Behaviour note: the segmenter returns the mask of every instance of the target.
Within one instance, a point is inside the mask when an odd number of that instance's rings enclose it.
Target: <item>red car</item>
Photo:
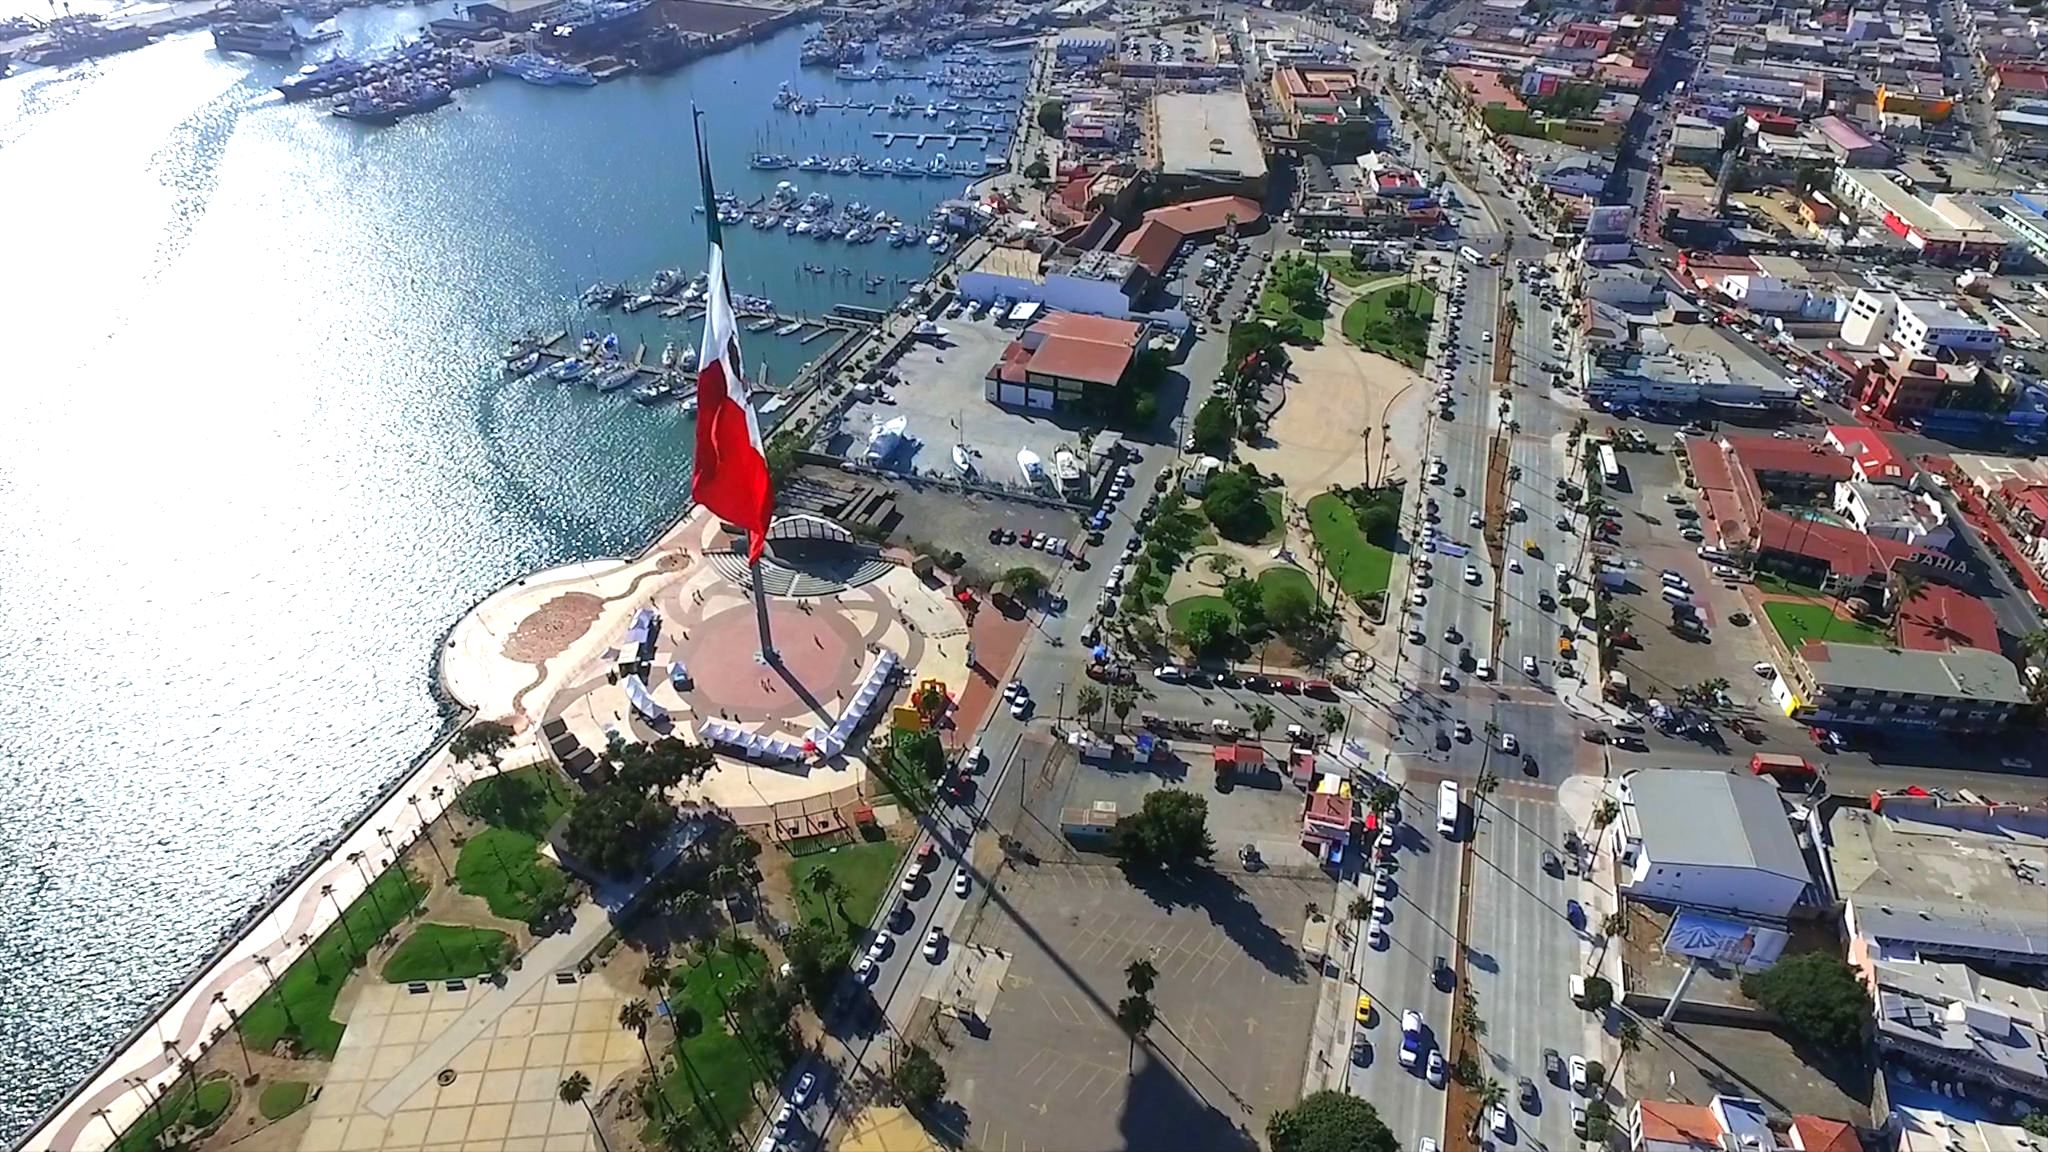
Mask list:
[[[1283,676],[1274,678],[1274,686],[1279,692],[1292,695],[1301,693],[1302,687],[1301,682],[1295,678]]]

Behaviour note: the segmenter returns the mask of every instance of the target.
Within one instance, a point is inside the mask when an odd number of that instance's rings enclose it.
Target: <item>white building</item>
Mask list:
[[[1833,509],[1866,535],[1938,551],[1945,550],[1955,535],[1941,505],[1928,494],[1897,486],[1851,481],[1837,484]]]
[[[1612,831],[1612,846],[1623,893],[1631,897],[1772,919],[1785,919],[1809,888],[1809,872],[1774,783],[1765,778],[1702,770],[1653,769],[1628,772],[1617,785],[1621,814]]]
[[[1929,300],[1901,300],[1892,327],[1892,344],[1905,354],[1915,358],[1936,358],[1938,351],[1947,351],[1954,357],[1990,358],[1996,355],[2003,343],[1997,329],[1940,302]]]
[[[1851,300],[1842,323],[1841,336],[1844,343],[1857,348],[1873,348],[1889,337],[1899,302],[1897,294],[1859,289]]]

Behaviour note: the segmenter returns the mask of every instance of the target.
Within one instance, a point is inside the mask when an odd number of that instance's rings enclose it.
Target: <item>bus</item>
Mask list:
[[[1442,781],[1439,787],[1438,816],[1437,826],[1440,834],[1454,838],[1458,828],[1460,811],[1460,800],[1458,784],[1451,781]]]
[[[1610,487],[1616,487],[1620,484],[1621,472],[1615,453],[1611,444],[1602,443],[1598,448],[1598,459],[1604,484]]]
[[[1474,249],[1469,246],[1462,246],[1459,251],[1460,256],[1468,263],[1475,266],[1480,265],[1483,261],[1481,255]]]

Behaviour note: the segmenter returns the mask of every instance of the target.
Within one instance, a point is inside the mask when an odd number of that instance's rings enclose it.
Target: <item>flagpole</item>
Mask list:
[[[775,665],[777,657],[773,644],[759,549],[765,540],[767,524],[765,516],[760,523],[751,525],[749,568],[751,595],[755,607],[759,644],[757,662],[763,665]],[[705,201],[705,214],[710,253],[721,254],[723,250],[719,232],[718,209],[701,122],[702,112],[692,103],[692,122]],[[741,404],[750,404],[743,375],[744,365],[733,348],[732,366]],[[721,282],[710,286],[713,300],[722,302],[728,298],[729,285],[725,283],[725,268],[721,258],[716,266]],[[703,434],[704,422],[713,416],[699,409],[699,434]],[[720,309],[714,305],[706,314],[707,334],[713,319],[711,313]],[[759,435],[755,432],[757,452]]]

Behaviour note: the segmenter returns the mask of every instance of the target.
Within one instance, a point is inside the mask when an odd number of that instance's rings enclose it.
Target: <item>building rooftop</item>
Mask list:
[[[1228,90],[1209,93],[1163,93],[1153,98],[1151,121],[1163,174],[1229,180],[1264,178],[1267,164],[1244,92]]]
[[[1043,338],[1029,360],[1030,372],[1110,386],[1118,383],[1133,357],[1141,330],[1138,324],[1118,319],[1056,311],[1033,326],[1032,331]]]
[[[1935,797],[1885,796],[1876,811],[1844,807],[1829,820],[1829,859],[1840,897],[1852,905],[1852,923],[1856,933],[1885,943],[1884,956],[1905,962],[1924,952],[1930,956],[1989,954],[2048,964],[2048,810],[1947,802]]]
[[[1761,778],[1704,770],[1652,769],[1631,772],[1623,778],[1628,809],[1650,858],[1661,864],[1757,869],[1805,882],[1810,875],[1794,837],[1775,784]]]
[[[1871,429],[1859,426],[1831,425],[1827,431],[1826,442],[1856,464],[1866,478],[1875,481],[1903,481],[1911,477],[1912,471],[1881,434]]]
[[[1185,236],[1220,231],[1233,222],[1244,228],[1256,223],[1262,218],[1262,210],[1258,202],[1242,196],[1224,196],[1202,199],[1153,209],[1144,214],[1147,220],[1166,224]]]
[[[1185,238],[1183,234],[1171,227],[1152,219],[1147,219],[1120,241],[1116,253],[1130,258],[1156,276],[1163,273]]]
[[[1733,452],[1742,466],[1757,471],[1809,474],[1834,481],[1848,480],[1854,473],[1848,459],[1815,442],[1792,440],[1779,440],[1765,436],[1731,436],[1722,437],[1723,448]]]
[[[1939,584],[1930,584],[1905,605],[1899,616],[1900,639],[1905,648],[1918,651],[1948,651],[1959,648],[1972,648],[1996,653],[2000,648],[1996,618],[1990,607],[1978,598],[1960,590]]]
[[[1825,687],[2021,705],[2027,699],[2014,665],[1998,652],[1967,647],[1950,651],[1908,651],[1871,646],[1807,641],[1798,652],[1816,682]]]

